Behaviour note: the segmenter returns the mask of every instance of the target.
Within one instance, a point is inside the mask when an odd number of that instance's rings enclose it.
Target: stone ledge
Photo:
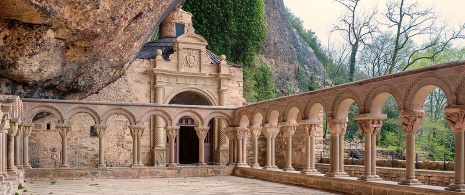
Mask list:
[[[115,178],[135,179],[138,178],[155,178],[178,177],[200,177],[209,176],[232,175],[233,167],[221,166],[203,166],[199,167],[195,166],[181,166],[177,167],[145,167],[141,168],[117,167],[97,168],[75,169],[74,168],[68,169],[59,169],[37,168],[31,169],[26,171],[25,176],[27,181],[47,180],[58,179],[56,180],[65,179],[75,179],[98,178],[106,179]]]
[[[444,190],[444,187],[431,186],[427,185],[414,186],[403,186],[399,185],[395,182],[389,181],[372,181],[368,182],[364,181],[358,181],[356,177],[338,178],[331,178],[319,175],[307,175],[296,173],[290,173],[279,171],[270,171],[248,168],[235,168],[233,173],[236,176],[251,178],[286,184],[290,184],[337,192],[352,194],[362,194],[385,195],[398,195],[433,194],[457,194],[459,193]]]

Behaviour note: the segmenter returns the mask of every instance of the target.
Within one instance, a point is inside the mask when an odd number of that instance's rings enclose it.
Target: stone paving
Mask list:
[[[219,194],[316,194],[320,195],[327,194],[337,194],[331,192],[321,191],[313,189],[289,185],[273,183],[259,180],[230,176],[217,176],[213,177],[200,177],[178,178],[163,178],[141,179],[103,179],[67,180],[45,181],[33,181],[24,183],[27,190],[24,194],[87,194],[91,195],[100,194],[122,195],[135,194]]]

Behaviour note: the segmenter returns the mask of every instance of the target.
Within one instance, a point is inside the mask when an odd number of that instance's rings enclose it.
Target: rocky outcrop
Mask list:
[[[265,0],[265,10],[267,19],[268,33],[264,43],[263,53],[262,57],[273,70],[276,81],[277,87],[283,91],[287,90],[288,84],[295,87],[296,79],[295,81],[298,65],[300,64],[303,69],[306,76],[313,72],[318,76],[323,76],[323,71],[322,66],[316,57],[313,51],[310,47],[293,28],[288,20],[288,19],[283,0]]]
[[[100,0],[45,0],[41,1],[29,0],[4,0],[0,5],[0,93],[7,94],[15,94],[23,97],[77,99],[81,99],[99,90],[120,77],[127,69],[141,47],[156,31],[161,20],[177,5],[185,0],[120,1]]]

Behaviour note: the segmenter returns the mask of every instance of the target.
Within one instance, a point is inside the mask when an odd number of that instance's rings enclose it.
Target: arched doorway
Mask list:
[[[182,164],[193,164],[199,162],[199,139],[196,133],[195,127],[198,126],[193,119],[189,117],[185,116],[178,120],[176,126],[180,127],[174,144],[175,150],[175,162]],[[213,104],[211,102],[201,95],[197,93],[189,91],[185,91],[187,92],[182,92],[173,97],[168,104],[196,105],[207,105],[211,106]],[[213,128],[212,124],[209,124],[210,128],[208,133],[204,141],[204,159],[207,164],[213,163],[213,139],[214,141],[213,132]],[[169,141],[167,141],[166,149],[166,159],[170,158],[169,157]]]

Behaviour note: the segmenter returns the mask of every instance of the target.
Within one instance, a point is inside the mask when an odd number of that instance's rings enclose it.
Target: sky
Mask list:
[[[324,47],[327,47],[328,41],[329,33],[334,24],[336,24],[337,19],[344,11],[342,6],[332,0],[283,0],[286,7],[290,9],[295,15],[303,20],[304,28],[314,31]],[[465,23],[465,11],[462,10],[465,6],[465,0],[416,0],[422,7],[428,7],[432,6],[435,11],[441,16],[449,19],[449,24],[455,26],[461,23]],[[360,2],[364,9],[375,7],[377,7],[379,12],[385,12],[386,8],[386,2],[389,0],[365,0]],[[337,40],[340,35],[338,34],[331,35],[331,40]],[[454,44],[456,45],[465,45],[464,40],[459,43]],[[411,0],[408,2],[413,2],[415,0]],[[343,41],[341,37],[339,41]]]

